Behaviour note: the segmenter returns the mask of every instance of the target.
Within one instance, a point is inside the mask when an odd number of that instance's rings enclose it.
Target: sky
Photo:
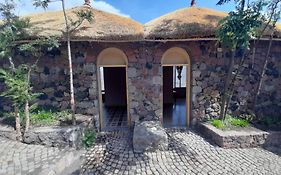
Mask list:
[[[91,0],[91,4],[94,8],[116,14],[130,18],[134,19],[134,20],[144,24],[144,23],[178,9],[182,8],[189,7],[191,0],[95,0]],[[204,7],[218,10],[228,12],[234,9],[233,3],[226,4],[222,6],[217,6],[216,4],[218,0],[197,0],[196,7]],[[44,11],[44,9],[32,7],[33,0],[21,0],[21,3],[17,7],[17,14],[21,15],[25,15],[31,13]],[[69,8],[82,5],[84,2],[84,0],[65,0],[67,8]],[[62,5],[58,2],[53,2],[47,10],[60,10]],[[0,0],[1,2],[5,0]]]

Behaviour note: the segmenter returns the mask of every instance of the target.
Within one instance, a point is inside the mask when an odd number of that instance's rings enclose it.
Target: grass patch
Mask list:
[[[70,111],[60,111],[56,109],[48,107],[43,107],[34,105],[36,106],[30,106],[30,121],[31,125],[38,126],[53,126],[59,124],[60,124],[61,121],[66,121],[71,120],[71,115]],[[1,122],[3,124],[13,126],[15,125],[15,116],[14,112],[10,112],[8,113],[1,113],[0,123]],[[23,109],[21,109],[20,112],[20,121],[23,128],[25,125],[25,114]]]
[[[51,111],[47,111],[41,110],[43,111],[38,111],[34,113],[31,113],[31,124],[34,125],[52,125],[56,122],[56,118],[53,112]]]
[[[36,110],[31,113],[31,121],[32,125],[47,126],[54,125],[60,122],[61,121],[70,120],[71,118],[70,113],[69,111],[65,111],[55,112],[51,110]]]
[[[250,124],[249,123],[247,120],[241,119],[234,117],[233,117],[230,115],[226,115],[226,116],[225,120],[214,119],[209,122],[211,124],[217,128],[220,129],[224,130],[225,129],[233,127],[246,127]]]
[[[246,127],[249,125],[249,122],[245,120],[236,118],[233,118],[231,121],[231,125],[235,126]]]
[[[219,129],[224,129],[226,127],[223,121],[218,119],[215,119],[210,122],[213,126],[214,126]]]

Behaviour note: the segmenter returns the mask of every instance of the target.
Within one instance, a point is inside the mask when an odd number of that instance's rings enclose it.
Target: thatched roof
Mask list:
[[[71,39],[74,40],[105,40],[109,41],[120,40],[139,40],[143,39],[143,27],[140,23],[136,22],[129,18],[123,17],[102,11],[94,9],[90,7],[84,6],[80,6],[82,7],[77,7],[67,10],[67,16],[74,20],[78,20],[75,12],[83,9],[88,10],[88,9],[92,10],[94,19],[92,23],[85,21],[82,24],[78,29],[77,32],[73,33]],[[49,12],[33,14],[24,17],[29,18],[32,25],[35,30],[34,36],[55,36],[63,39],[63,33],[65,30],[65,25],[64,20],[63,11],[53,11]]]
[[[145,35],[144,33],[146,39],[150,39],[154,40],[155,39],[160,40],[175,39],[210,38],[216,38],[216,30],[218,26],[219,21],[223,18],[227,16],[228,14],[224,12],[213,10],[205,8],[189,7],[189,8],[180,9],[153,20],[144,25]],[[281,37],[281,25],[277,25],[277,31],[275,35],[279,38]],[[265,35],[271,34],[267,31]]]
[[[83,41],[132,41],[155,40],[166,40],[205,39],[216,38],[216,30],[221,19],[227,16],[227,13],[210,9],[204,8],[191,7],[177,10],[173,12],[153,20],[143,25],[131,19],[94,9],[88,6],[82,6],[69,9],[67,11],[67,15],[70,19],[75,20],[77,19],[75,12],[82,10],[91,10],[93,14],[94,19],[92,23],[85,21],[71,37],[72,40]],[[61,11],[51,11],[42,13],[32,14],[24,17],[30,18],[31,24],[33,25],[34,37],[41,36],[55,36],[64,39],[65,26],[63,12]],[[277,23],[277,31],[275,34],[274,38],[281,38],[281,25]],[[271,32],[267,31],[264,37],[268,37]]]

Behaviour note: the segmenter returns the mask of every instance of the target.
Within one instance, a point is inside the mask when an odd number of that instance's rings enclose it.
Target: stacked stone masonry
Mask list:
[[[162,113],[161,105],[162,97],[162,75],[161,58],[166,50],[173,47],[180,47],[186,50],[190,57],[191,63],[191,117],[192,123],[206,119],[217,117],[220,109],[220,99],[224,85],[226,70],[229,58],[229,54],[218,53],[217,48],[216,41],[186,41],[184,42],[138,42],[120,43],[76,42],[72,43],[74,77],[75,95],[77,102],[77,112],[85,114],[98,115],[98,91],[97,70],[96,65],[97,57],[102,50],[111,47],[119,48],[125,53],[128,59],[128,85],[129,111],[132,121],[157,120],[161,117]],[[69,76],[67,55],[65,46],[63,43],[60,49],[47,55],[40,59],[38,68],[32,76],[32,82],[35,91],[45,93],[40,97],[39,104],[54,106],[63,109],[69,108]],[[235,90],[233,99],[230,108],[233,111],[241,111],[245,110],[247,106],[253,102],[253,97],[257,87],[259,74],[261,73],[262,66],[267,48],[268,42],[264,41],[258,46],[255,60],[247,59],[243,66],[241,79],[235,83]],[[281,83],[280,72],[281,68],[280,49],[280,42],[274,42],[262,88],[262,92],[259,97],[259,107],[265,115],[280,115],[281,105]],[[17,63],[30,62],[36,61],[28,56],[16,55]],[[11,107],[5,98],[0,97],[1,106],[2,110],[11,110]],[[2,62],[0,67],[9,67],[8,62]],[[2,81],[0,87],[1,92],[4,87]]]

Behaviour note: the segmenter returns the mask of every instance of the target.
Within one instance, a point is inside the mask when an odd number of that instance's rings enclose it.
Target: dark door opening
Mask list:
[[[100,70],[101,80],[102,102],[103,118],[105,123],[105,127],[108,129],[112,128],[113,129],[119,129],[123,127],[127,127],[128,125],[127,114],[127,97],[126,72],[126,68],[124,67],[101,67]]]
[[[187,110],[186,99],[186,66],[163,66],[163,121],[164,127],[186,127],[187,113],[186,115]]]

